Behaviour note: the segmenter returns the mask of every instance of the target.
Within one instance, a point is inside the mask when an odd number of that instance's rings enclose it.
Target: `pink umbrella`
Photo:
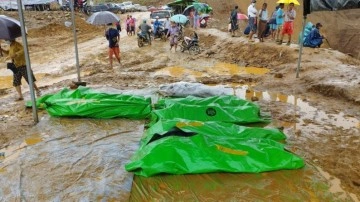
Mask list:
[[[237,19],[240,20],[248,20],[248,17],[244,14],[238,13],[237,15]]]

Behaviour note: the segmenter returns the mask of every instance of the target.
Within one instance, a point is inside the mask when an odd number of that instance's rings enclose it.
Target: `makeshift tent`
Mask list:
[[[235,96],[217,96],[205,98],[201,98],[189,96],[185,98],[172,98],[159,100],[155,107],[158,110],[153,110],[152,115],[152,120],[150,125],[156,122],[161,119],[167,119],[180,118],[192,120],[207,121],[214,121],[234,123],[241,124],[245,124],[263,122],[267,122],[267,120],[260,116],[260,107],[253,103],[239,98]]]
[[[331,0],[304,0],[303,3],[303,23],[302,36],[304,36],[306,22],[307,14],[310,14],[311,12],[318,11],[333,11],[338,10],[349,9],[360,8],[360,0],[335,0],[337,1]],[[296,78],[298,78],[300,69],[301,60],[303,45],[303,39],[301,36],[299,56],[296,73]]]
[[[50,115],[55,116],[80,117],[95,118],[102,118],[106,119],[111,118],[123,118],[140,119],[148,117],[151,111],[151,99],[138,96],[119,94],[111,94],[95,91],[89,88],[83,87],[79,87],[77,90],[71,90],[66,88],[56,94],[50,95],[45,95],[37,101],[37,105],[45,108]]]
[[[198,0],[175,0],[175,1],[168,4],[166,5],[170,7],[174,10],[175,15],[176,14],[182,14],[184,10],[187,6],[191,5],[195,2],[198,2]]]
[[[183,15],[187,16],[191,15],[190,14],[191,9],[195,9],[199,12],[203,14],[207,14],[211,12],[212,12],[213,9],[208,4],[204,3],[193,3],[193,4],[186,7],[182,13]]]
[[[217,172],[249,172],[253,173],[283,169],[297,169],[304,166],[304,161],[299,157],[285,150],[284,145],[273,140],[285,138],[283,134],[277,130],[254,128],[246,128],[225,123],[217,122],[205,122],[181,120],[169,120],[159,122],[148,129],[142,145],[132,158],[130,163],[125,166],[125,169],[138,175],[147,177],[163,173],[176,174],[187,174]]]

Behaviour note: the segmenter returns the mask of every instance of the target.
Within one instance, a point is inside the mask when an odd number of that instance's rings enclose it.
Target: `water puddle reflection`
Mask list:
[[[359,128],[360,122],[358,119],[351,117],[346,116],[343,112],[336,114],[329,114],[314,107],[310,106],[310,104],[299,97],[291,95],[286,95],[281,93],[275,92],[266,92],[252,90],[250,86],[245,85],[243,86],[234,87],[234,95],[247,100],[252,100],[255,96],[258,100],[275,101],[289,104],[294,106],[293,115],[294,122],[285,122],[279,121],[275,123],[286,128],[294,128],[295,130],[301,128],[305,128],[314,132],[320,132],[324,130],[325,125],[335,126],[347,130],[356,130]],[[300,116],[299,123],[294,121]]]
[[[12,75],[10,76],[0,76],[0,89],[5,89],[13,87],[12,82],[13,84],[13,77]],[[38,73],[40,74],[35,74],[35,78],[38,80],[44,78],[46,74],[44,73]],[[27,82],[23,78],[21,82],[24,84]]]
[[[155,72],[154,76],[165,76],[163,75],[174,77],[178,77],[191,76],[196,78],[201,77],[205,74],[204,73],[197,71],[192,70],[187,68],[176,66],[172,66],[174,67],[167,67],[160,70],[156,72]]]
[[[33,135],[25,139],[25,143],[30,146],[30,145],[34,145],[38,143],[43,141],[43,140],[40,136],[39,134],[34,134],[36,135]]]
[[[262,75],[268,73],[270,70],[266,68],[250,67],[240,67],[239,65],[226,63],[218,63],[213,66],[215,67],[209,67],[207,70],[209,73],[219,75],[229,75],[229,76],[245,74]]]
[[[168,67],[161,69],[156,72],[155,72],[153,76],[168,76],[180,78],[183,77],[194,77],[192,78],[209,77],[210,75],[223,76],[229,76],[249,74],[254,75],[262,75],[268,73],[270,70],[266,68],[252,67],[242,67],[238,65],[234,64],[226,63],[217,63],[213,66],[205,66],[201,67],[201,66],[196,67],[197,71],[192,68],[188,68],[179,66]]]

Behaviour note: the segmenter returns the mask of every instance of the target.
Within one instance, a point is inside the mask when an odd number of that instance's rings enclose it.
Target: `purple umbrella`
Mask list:
[[[14,39],[21,36],[21,26],[19,21],[15,19],[4,15],[0,15],[0,31],[1,29],[0,35],[0,39],[11,40],[9,39]]]

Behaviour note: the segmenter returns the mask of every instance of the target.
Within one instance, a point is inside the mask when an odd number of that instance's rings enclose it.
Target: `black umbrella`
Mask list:
[[[11,40],[9,39],[14,39],[21,36],[21,26],[19,21],[15,19],[4,15],[0,15],[0,39]]]

